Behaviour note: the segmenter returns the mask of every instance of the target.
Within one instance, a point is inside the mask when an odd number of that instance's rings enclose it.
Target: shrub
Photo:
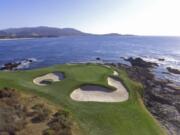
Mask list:
[[[63,110],[56,112],[53,116],[53,117],[48,124],[49,128],[49,130],[53,130],[55,134],[56,135],[70,135],[72,134],[71,131],[72,124],[69,117],[69,112],[65,111],[61,111]]]
[[[50,112],[51,111],[42,104],[37,104],[31,108],[34,110],[35,116],[30,120],[34,123],[37,123],[42,122],[48,119],[49,119]]]

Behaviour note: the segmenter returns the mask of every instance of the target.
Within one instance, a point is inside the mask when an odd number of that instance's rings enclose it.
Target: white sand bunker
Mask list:
[[[45,86],[52,83],[53,82],[57,82],[64,79],[64,74],[60,72],[55,72],[53,73],[49,73],[45,75],[35,78],[33,81],[36,85]]]
[[[70,96],[73,100],[80,101],[86,101],[103,102],[120,102],[128,100],[129,95],[127,91],[120,81],[115,79],[111,77],[108,77],[107,80],[109,85],[114,87],[117,89],[113,91],[107,88],[105,88],[100,86],[90,85],[83,86],[80,88],[76,89],[72,92]]]
[[[113,71],[113,75],[116,76],[118,76],[119,75],[117,71]]]

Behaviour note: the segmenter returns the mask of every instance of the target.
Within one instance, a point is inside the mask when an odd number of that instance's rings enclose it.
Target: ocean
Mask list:
[[[170,79],[180,85],[180,76],[173,74],[165,74],[162,72],[168,72],[165,67],[170,67],[180,69],[180,37],[166,37],[144,36],[71,36],[69,37],[48,38],[26,39],[2,40],[0,40],[0,66],[8,62],[18,61],[25,59],[31,59],[34,61],[32,64],[26,63],[20,67],[26,69],[31,69],[49,66],[57,64],[71,63],[88,62],[97,62],[96,59],[98,57],[105,62],[112,62],[116,63],[120,62],[125,63],[121,57],[140,57],[147,61],[155,62],[159,64],[159,67],[153,70],[157,76],[157,77]],[[158,61],[159,57],[165,59],[164,61]]]

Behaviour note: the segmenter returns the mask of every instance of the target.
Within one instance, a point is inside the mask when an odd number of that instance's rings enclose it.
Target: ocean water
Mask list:
[[[25,59],[30,58],[34,60],[33,64],[26,63],[21,67],[28,68],[36,68],[54,65],[55,64],[70,63],[95,61],[97,57],[100,57],[103,61],[108,62],[125,62],[119,57],[140,57],[148,61],[156,62],[160,65],[154,71],[158,77],[167,78],[174,81],[178,83],[180,82],[180,76],[172,74],[164,74],[161,72],[167,72],[165,67],[171,67],[175,68],[180,69],[180,37],[164,37],[142,36],[79,36],[73,37],[74,36],[70,37],[49,38],[33,39],[8,40],[0,40],[0,65],[3,65],[4,63],[16,61]],[[164,58],[166,61],[159,61],[158,58]]]

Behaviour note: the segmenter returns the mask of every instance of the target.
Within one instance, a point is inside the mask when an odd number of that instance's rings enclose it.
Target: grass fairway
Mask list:
[[[163,135],[167,134],[164,131],[148,112],[144,106],[140,97],[140,93],[142,89],[141,84],[135,82],[129,79],[126,74],[123,70],[119,70],[120,76],[121,79],[127,88],[129,92],[129,100],[125,102],[115,103],[108,103],[86,102],[79,102],[71,100],[70,93],[76,88],[83,84],[99,84],[107,86],[107,77],[113,74],[113,69],[102,66],[90,64],[82,64],[78,65],[59,65],[47,68],[32,70],[25,71],[7,72],[0,72],[0,88],[5,87],[11,87],[27,92],[31,92],[45,98],[54,103],[63,107],[70,112],[79,125],[81,131],[81,135]],[[47,86],[38,86],[32,83],[34,78],[50,72],[54,72],[59,71],[64,72],[65,76],[65,79],[59,82],[55,82]]]

